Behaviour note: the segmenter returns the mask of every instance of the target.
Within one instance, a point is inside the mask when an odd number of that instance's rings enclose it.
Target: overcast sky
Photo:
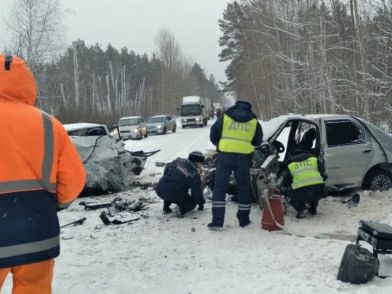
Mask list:
[[[194,61],[200,63],[206,70],[207,77],[211,72],[220,81],[225,80],[225,65],[219,62],[218,55],[221,51],[217,41],[221,35],[218,25],[218,20],[222,18],[222,14],[227,4],[233,0],[62,0],[63,9],[72,11],[64,18],[67,31],[67,43],[79,38],[90,44],[97,42],[105,46],[110,42],[117,48],[125,46],[140,54],[146,52],[150,55],[154,50],[154,37],[160,28],[167,28],[173,33],[180,44],[185,55],[192,57]],[[3,18],[7,13],[7,8],[14,0],[1,0],[0,18],[0,49],[5,40],[4,36],[5,30]]]

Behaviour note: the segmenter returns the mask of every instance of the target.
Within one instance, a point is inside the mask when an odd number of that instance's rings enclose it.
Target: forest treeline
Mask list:
[[[39,86],[39,96],[38,103],[39,107],[57,115],[64,122],[90,121],[103,122],[110,124],[115,123],[121,116],[138,115],[149,116],[162,113],[176,115],[179,104],[182,96],[193,95],[209,96],[214,101],[220,101],[224,98],[212,74],[207,78],[203,68],[197,63],[191,63],[185,60],[179,55],[173,56],[175,60],[171,60],[167,63],[156,55],[138,54],[125,47],[119,50],[110,45],[104,49],[98,44],[87,46],[84,41],[79,40],[74,42],[63,55],[48,63],[34,67]],[[166,52],[161,52],[163,58]]]
[[[265,119],[289,112],[302,113],[338,113],[358,115],[375,123],[387,122],[391,124],[392,106],[392,16],[390,0],[330,0],[326,1],[314,0],[245,0],[229,3],[219,24],[223,34],[219,41],[222,48],[220,59],[229,63],[226,72],[228,79],[224,89],[234,92],[238,97],[248,97],[254,104],[259,115]]]

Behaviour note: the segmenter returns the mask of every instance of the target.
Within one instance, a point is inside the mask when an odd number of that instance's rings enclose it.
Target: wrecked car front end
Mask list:
[[[106,126],[102,129],[102,125],[88,124],[90,125],[72,124],[70,125],[64,125],[72,141],[77,149],[86,170],[87,178],[83,194],[99,194],[111,192],[118,192],[130,189],[132,185],[136,182],[136,178],[143,170],[148,157],[159,151],[146,153],[142,151],[131,152],[124,149],[124,144],[122,140],[117,142],[108,132]],[[90,128],[87,132],[82,131],[83,128]]]

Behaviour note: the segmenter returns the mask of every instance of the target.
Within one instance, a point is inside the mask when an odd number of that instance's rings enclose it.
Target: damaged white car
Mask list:
[[[108,129],[105,125],[88,123],[77,123],[73,124],[66,124],[64,126],[77,149],[82,160],[87,173],[87,178],[85,188],[83,194],[98,194],[110,192],[117,192],[129,189],[136,180],[135,177],[141,173],[148,157],[160,151],[159,150],[146,153],[142,151],[131,152],[124,149],[124,144],[122,140],[117,142],[110,134]]]
[[[263,124],[264,138],[265,142],[261,146],[257,147],[254,153],[251,172],[252,176],[252,186],[255,196],[260,199],[269,181],[268,176],[273,173],[279,175],[284,166],[284,162],[293,151],[306,145],[317,155],[324,159],[328,177],[326,184],[329,191],[340,191],[358,189],[379,190],[384,191],[392,188],[392,136],[363,119],[347,115],[288,115],[275,118]]]

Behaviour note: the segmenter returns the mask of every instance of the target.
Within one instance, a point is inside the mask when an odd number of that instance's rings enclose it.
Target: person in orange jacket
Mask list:
[[[84,168],[80,158],[61,123],[53,117],[41,111],[35,107],[36,93],[36,84],[33,76],[25,62],[17,57],[0,55],[0,292],[6,277],[10,272],[13,276],[13,294],[41,294],[52,293],[51,284],[53,275],[54,259],[60,254],[59,239],[60,230],[57,211],[65,208],[71,204],[84,187],[86,176]]]

